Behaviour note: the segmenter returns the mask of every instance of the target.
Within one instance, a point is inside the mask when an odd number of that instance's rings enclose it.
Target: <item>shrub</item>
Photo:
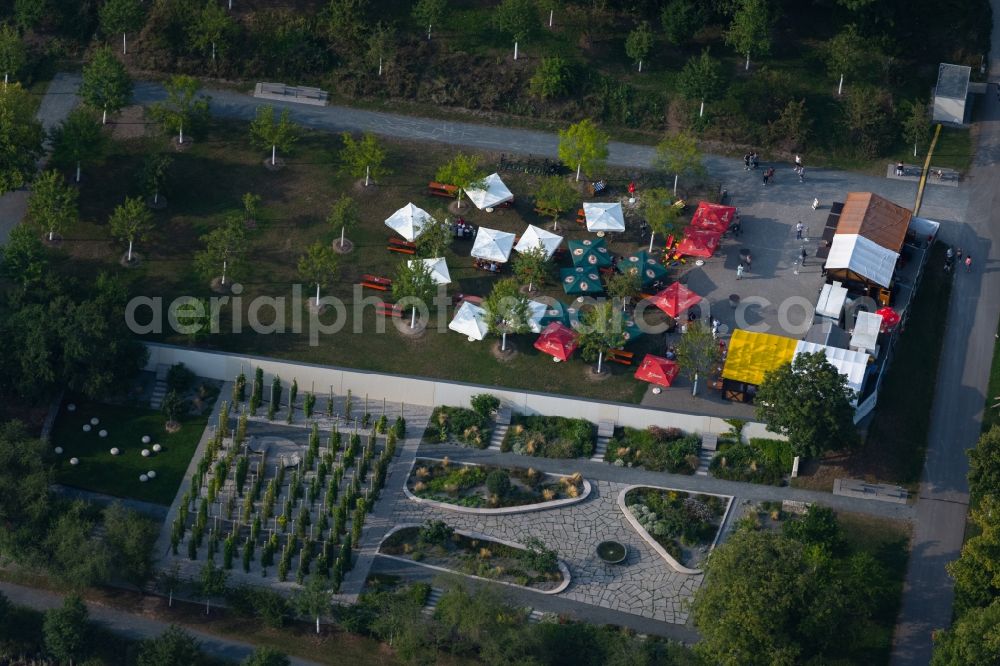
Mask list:
[[[427,545],[438,545],[442,546],[448,543],[454,533],[454,529],[441,520],[429,520],[424,525],[419,528],[418,537],[418,542]]]
[[[483,419],[488,419],[493,411],[498,410],[500,403],[499,399],[492,395],[483,393],[472,396],[470,401],[472,409]]]
[[[772,485],[783,485],[784,477],[791,469],[793,454],[789,443],[778,440],[754,438],[747,444],[737,443],[721,449],[713,459],[710,465],[710,471],[716,478]]]
[[[512,451],[519,454],[553,458],[571,458],[591,455],[594,446],[595,432],[593,424],[585,419],[572,419],[563,417],[535,415],[531,416],[517,415],[514,419],[501,447],[505,451]]]
[[[489,420],[473,410],[457,407],[448,407],[444,406],[435,408],[425,433],[425,437],[434,441],[445,442],[456,440],[461,443],[478,448],[485,448],[489,442]]]
[[[503,470],[497,469],[489,473],[486,478],[486,486],[490,494],[502,498],[507,495],[511,488],[511,482],[508,473]]]
[[[542,99],[558,98],[564,96],[573,88],[576,76],[573,68],[568,61],[560,57],[548,57],[541,60],[530,80],[529,87],[531,94]]]
[[[188,390],[195,378],[195,374],[182,363],[178,363],[170,367],[167,376],[167,386],[169,391],[175,391],[181,394]]]
[[[675,428],[662,428],[653,426],[645,430],[623,428],[617,431],[607,450],[605,461],[614,462],[620,459],[624,465],[641,466],[652,471],[666,471],[673,473],[693,474],[697,467],[698,461],[697,455],[700,448],[700,438],[696,435],[684,436],[682,430]]]

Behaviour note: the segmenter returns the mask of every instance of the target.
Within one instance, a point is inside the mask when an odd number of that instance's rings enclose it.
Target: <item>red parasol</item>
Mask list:
[[[646,354],[634,375],[637,379],[666,387],[670,387],[679,372],[679,367],[676,362],[668,359],[650,354]]]
[[[726,231],[734,219],[736,211],[735,207],[711,203],[703,201],[699,203],[691,221],[691,226],[720,234]]]
[[[697,294],[679,282],[675,282],[655,295],[652,302],[669,316],[675,318],[685,310],[701,301],[702,297]]]
[[[676,249],[677,253],[683,255],[707,258],[712,256],[718,247],[720,235],[719,233],[697,228],[689,225],[684,231],[684,237]]]
[[[568,360],[576,349],[578,345],[577,340],[578,334],[570,328],[559,322],[552,322],[545,327],[534,344],[535,348],[562,361]]]
[[[890,307],[883,307],[876,311],[876,314],[881,316],[882,318],[881,330],[884,332],[893,328],[901,321],[900,315]]]

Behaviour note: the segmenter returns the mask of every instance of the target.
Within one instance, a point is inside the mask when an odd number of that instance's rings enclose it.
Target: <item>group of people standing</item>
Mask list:
[[[971,254],[964,254],[961,247],[954,249],[950,245],[946,251],[946,262],[944,268],[945,272],[951,272],[956,264],[960,265],[964,264],[967,272],[971,272],[972,262],[972,258]]]
[[[749,151],[744,156],[745,171],[756,170],[759,166],[759,157],[756,151]],[[796,155],[793,169],[797,175],[800,182],[804,182],[804,165],[800,155]],[[764,169],[762,177],[763,186],[766,186],[774,181],[775,170],[772,166]]]

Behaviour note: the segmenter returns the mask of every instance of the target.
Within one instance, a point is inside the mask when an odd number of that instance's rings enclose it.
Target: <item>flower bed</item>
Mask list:
[[[717,478],[771,485],[784,485],[785,475],[790,473],[794,455],[790,444],[786,441],[758,438],[750,440],[748,444],[738,443],[722,447],[712,460],[709,468],[711,474]]]
[[[541,457],[558,458],[590,457],[595,445],[596,433],[594,425],[585,419],[573,419],[564,417],[531,415],[533,416],[514,415],[509,429],[501,445],[501,451]]]
[[[651,471],[663,471],[682,474],[693,474],[699,465],[698,453],[701,441],[697,435],[685,435],[679,428],[662,428],[651,426],[645,430],[629,428],[616,428],[614,438],[609,442],[604,461],[620,466],[635,467],[643,467]]]
[[[697,566],[704,560],[719,528],[727,506],[726,500],[718,496],[655,488],[641,487],[630,490],[625,497],[625,505],[643,529],[679,563],[685,566]]]
[[[485,416],[471,409],[459,407],[439,406],[434,409],[424,435],[425,441],[436,443],[454,443],[482,449],[489,445],[491,430],[491,421]]]
[[[446,459],[440,460],[417,459],[406,485],[416,497],[470,508],[493,508],[512,507],[575,498],[582,492],[583,480],[579,473],[562,477],[528,469],[452,463]]]
[[[479,577],[541,590],[554,590],[564,581],[556,554],[536,539],[528,539],[522,548],[459,533],[442,521],[429,521],[425,525],[418,527],[406,527],[389,534],[379,547],[379,552]]]

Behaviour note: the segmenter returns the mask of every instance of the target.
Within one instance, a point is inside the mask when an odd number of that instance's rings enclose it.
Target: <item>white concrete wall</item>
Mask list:
[[[154,370],[158,364],[172,365],[181,362],[201,377],[231,381],[243,370],[251,382],[256,367],[264,369],[266,386],[277,373],[286,382],[296,379],[302,393],[311,389],[315,383],[315,392],[321,397],[332,389],[336,396],[342,396],[350,389],[353,395],[362,398],[367,394],[373,399],[427,406],[443,405],[468,406],[473,395],[488,392],[498,397],[503,404],[522,414],[537,414],[584,418],[596,423],[601,420],[612,420],[618,425],[643,429],[653,424],[662,427],[676,427],[691,433],[726,433],[730,428],[722,418],[670,412],[619,403],[596,401],[573,397],[513,390],[494,387],[353,370],[222,352],[216,352],[148,343],[150,353],[147,369]],[[762,423],[748,423],[744,430],[744,437],[779,437],[766,431]]]

